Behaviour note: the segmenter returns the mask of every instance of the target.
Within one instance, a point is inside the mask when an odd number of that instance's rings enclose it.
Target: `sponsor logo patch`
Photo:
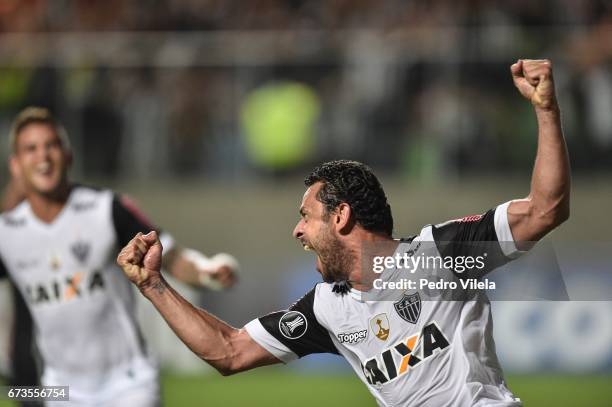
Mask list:
[[[95,201],[85,201],[81,202],[76,202],[72,204],[72,208],[73,208],[75,212],[81,212],[93,209],[97,206]]]
[[[394,380],[410,372],[415,367],[421,363],[426,363],[435,357],[435,355],[443,351],[450,346],[449,341],[435,321],[424,326],[420,333],[404,338],[370,359],[361,362],[361,367],[366,380],[371,385],[378,386]]]
[[[29,284],[25,286],[26,299],[32,304],[36,305],[48,303],[62,303],[92,295],[98,291],[104,291],[106,285],[101,270],[95,270],[90,273],[79,272],[59,278],[54,278],[48,281]]]
[[[3,219],[5,224],[10,227],[16,228],[25,226],[26,222],[25,218],[15,218],[8,216],[4,216]]]
[[[366,339],[368,334],[368,330],[364,328],[364,330],[354,332],[344,333],[339,333],[338,332],[337,337],[340,343],[357,343],[361,342]]]
[[[370,319],[370,327],[374,335],[379,339],[385,342],[389,336],[390,330],[390,324],[387,316],[384,312],[376,315]]]
[[[459,222],[464,223],[468,223],[480,221],[482,219],[483,215],[479,214],[480,215],[474,215],[466,216],[460,219],[459,218]]]
[[[279,329],[282,335],[288,339],[297,339],[304,335],[306,331],[308,326],[307,321],[304,315],[297,311],[289,311],[282,316],[279,321]]]

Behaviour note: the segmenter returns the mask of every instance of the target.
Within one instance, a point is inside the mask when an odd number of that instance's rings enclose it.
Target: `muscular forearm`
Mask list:
[[[233,373],[236,369],[237,351],[234,347],[232,339],[239,331],[205,311],[195,307],[186,300],[162,278],[153,283],[139,289],[147,299],[149,299],[163,317],[174,332],[193,352],[223,374]]]
[[[548,109],[542,109],[536,108],[536,114],[539,128],[538,137],[538,146],[531,183],[531,188],[529,197],[534,215],[543,222],[550,223],[553,227],[566,220],[569,214],[570,178],[570,168],[568,154],[562,131],[559,108],[556,104]]]
[[[162,262],[162,245],[156,232],[152,231],[145,235],[139,233],[122,249],[117,258],[117,263],[123,270],[128,279],[138,287],[144,296],[150,300],[179,338],[195,353],[224,375],[231,374],[257,367],[281,362],[252,339],[245,329],[235,329],[207,312],[192,305],[173,289],[169,285],[160,273]]]
[[[514,84],[522,95],[531,102],[535,109],[538,123],[538,147],[532,176],[530,193],[527,198],[513,201],[508,207],[508,220],[514,240],[527,248],[531,246],[530,242],[537,241],[569,217],[570,173],[568,153],[563,135],[559,109],[556,98],[551,64],[550,60],[518,60],[511,68]]]

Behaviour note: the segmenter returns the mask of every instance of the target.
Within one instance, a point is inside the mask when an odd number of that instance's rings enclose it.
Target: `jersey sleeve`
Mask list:
[[[313,353],[330,353],[339,354],[331,339],[328,330],[319,323],[314,311],[314,304],[316,291],[315,287],[287,310],[275,312],[256,319],[248,323],[245,328],[249,334],[256,342],[282,361],[286,363]]]
[[[172,236],[153,225],[132,200],[124,196],[120,196],[115,194],[113,198],[112,207],[112,217],[114,226],[120,248],[127,245],[132,238],[139,232],[147,234],[150,230],[155,230],[159,233],[161,243],[165,250],[167,250],[174,246],[174,240]]]
[[[1,257],[0,258],[0,279],[3,279],[8,277],[8,273],[5,266],[3,261]]]
[[[480,256],[485,259],[483,268],[475,268],[468,271],[459,273],[454,270],[458,276],[468,278],[478,278],[513,259],[520,256],[524,252],[517,249],[508,221],[507,211],[510,201],[493,208],[482,215],[474,215],[432,226],[432,233],[437,249],[443,257],[450,256],[454,258],[462,257],[466,258],[469,256],[475,258]]]

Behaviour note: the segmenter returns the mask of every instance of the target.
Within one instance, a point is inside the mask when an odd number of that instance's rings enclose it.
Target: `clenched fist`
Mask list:
[[[558,108],[555,93],[552,71],[552,63],[548,60],[519,60],[511,66],[511,71],[514,83],[517,88],[524,97],[532,102],[536,108],[544,110],[553,110]]]
[[[145,235],[138,233],[121,251],[118,256],[117,261],[118,265],[122,268],[128,279],[140,288],[142,288],[154,281],[158,281],[161,277],[160,273],[162,261],[162,246],[155,231],[152,231]]]

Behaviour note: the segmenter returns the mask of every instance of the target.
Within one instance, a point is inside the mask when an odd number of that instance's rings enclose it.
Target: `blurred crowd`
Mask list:
[[[150,0],[139,2],[123,0],[2,0],[0,7],[2,31],[42,31],[46,32],[63,31],[133,30],[137,31],[156,30],[241,30],[264,29],[330,29],[369,28],[390,29],[412,25],[436,25],[440,24],[463,25],[514,24],[532,26],[536,25],[577,24],[582,25],[600,22],[610,10],[610,0],[545,0],[536,2],[527,0],[438,0],[426,2],[412,0],[331,0],[254,0],[250,1],[230,0]]]
[[[518,58],[552,58],[574,169],[579,172],[610,171],[612,165],[612,0],[486,1],[482,0],[406,1],[343,0],[327,1],[274,0],[230,1],[179,0],[134,2],[121,0],[87,1],[4,0],[0,2],[0,130],[6,135],[13,115],[30,103],[50,107],[66,123],[76,151],[75,169],[80,175],[109,177],[200,176],[229,180],[254,176],[283,176],[326,159],[343,157],[363,160],[379,168],[425,179],[439,179],[491,172],[530,171],[535,149],[535,121],[530,107],[513,88],[508,67]],[[6,142],[0,148],[6,157]]]

